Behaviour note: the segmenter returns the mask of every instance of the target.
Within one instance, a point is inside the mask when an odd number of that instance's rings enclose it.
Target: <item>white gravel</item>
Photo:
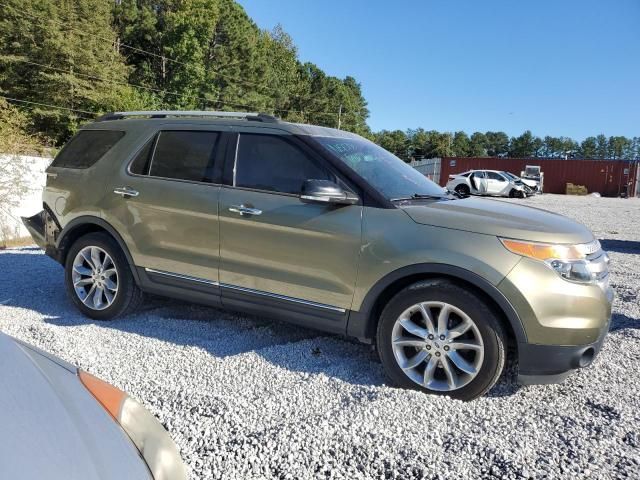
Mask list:
[[[640,200],[545,195],[520,202],[565,214],[587,224],[610,252],[612,259],[612,283],[617,293],[611,330],[601,354],[591,368],[573,374],[563,385],[519,388],[508,375],[485,397],[470,403],[385,387],[382,369],[370,347],[304,329],[177,302],[153,299],[140,314],[109,323],[92,322],[78,314],[64,295],[62,268],[35,248],[0,251],[0,329],[62,357],[124,389],[143,402],[168,428],[195,478],[510,478],[640,478]]]

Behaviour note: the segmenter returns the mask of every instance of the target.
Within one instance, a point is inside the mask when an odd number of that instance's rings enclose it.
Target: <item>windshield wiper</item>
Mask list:
[[[408,197],[403,197],[393,198],[389,200],[392,201],[405,201],[412,200],[427,199],[431,199],[440,200],[447,199],[449,198],[443,195],[423,194],[414,193],[414,194]]]

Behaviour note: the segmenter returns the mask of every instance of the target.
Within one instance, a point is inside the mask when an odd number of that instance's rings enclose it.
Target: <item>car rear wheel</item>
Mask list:
[[[117,243],[109,235],[102,233],[91,233],[80,238],[72,246],[67,255],[65,265],[65,283],[69,296],[78,309],[85,315],[91,318],[99,320],[109,320],[133,311],[138,307],[142,300],[142,293],[136,284],[125,256]]]
[[[470,194],[470,190],[468,186],[463,184],[462,184],[455,187],[455,191],[459,194],[463,196],[469,196]]]
[[[377,333],[377,348],[386,373],[393,384],[401,387],[418,389],[429,393],[446,395],[463,400],[470,400],[482,395],[493,386],[501,374],[505,361],[505,336],[499,319],[482,299],[464,288],[444,279],[434,279],[409,286],[393,297],[382,312]]]

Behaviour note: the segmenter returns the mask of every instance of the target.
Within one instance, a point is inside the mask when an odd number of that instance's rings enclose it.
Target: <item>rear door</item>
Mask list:
[[[246,127],[240,132],[236,140],[236,154],[228,157],[227,177],[220,193],[220,228],[221,248],[220,279],[223,303],[233,306],[250,302],[260,308],[272,308],[276,311],[300,312],[294,318],[300,323],[309,323],[307,316],[328,319],[321,329],[343,331],[346,311],[351,307],[354,290],[361,239],[362,205],[337,206],[317,203],[303,203],[299,197],[303,182],[308,179],[323,179],[335,181],[349,188],[325,161],[292,135],[277,130]],[[243,208],[252,209],[253,213],[243,214],[238,211]]]
[[[473,172],[470,177],[470,181],[475,191],[474,193],[483,194],[487,194],[487,181],[486,176],[484,171],[478,171]]]
[[[223,148],[223,133],[208,126],[177,124],[166,126],[149,136],[130,161],[124,164],[118,175],[113,178],[107,194],[109,203],[105,209],[109,221],[123,237],[129,248],[136,266],[144,268],[152,278],[167,277],[208,286],[215,285],[218,280],[219,248],[218,206],[220,186],[215,174],[215,163]]]

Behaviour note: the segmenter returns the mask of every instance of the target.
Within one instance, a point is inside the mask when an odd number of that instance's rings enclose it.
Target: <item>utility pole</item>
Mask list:
[[[75,106],[74,98],[75,96],[74,79],[73,74],[74,70],[73,69],[73,65],[70,66],[70,70],[71,94],[71,108],[73,109]]]
[[[339,105],[338,120],[338,129],[341,129],[341,120],[342,104]]]

